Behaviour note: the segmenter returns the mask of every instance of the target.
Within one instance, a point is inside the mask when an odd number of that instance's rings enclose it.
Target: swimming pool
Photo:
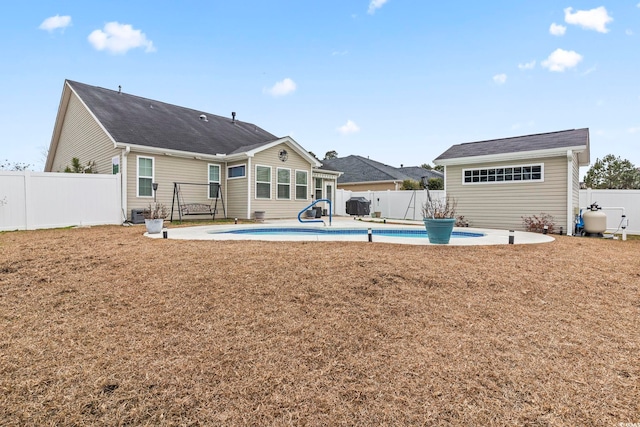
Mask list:
[[[165,233],[145,234],[148,238],[161,239],[233,241],[300,242],[368,242],[368,228],[372,228],[372,242],[423,246],[432,245],[427,237],[423,222],[414,221],[398,221],[393,224],[370,221],[357,221],[350,217],[346,218],[334,217],[332,226],[313,226],[309,224],[302,225],[295,219],[275,219],[262,224],[227,224],[184,227],[166,227]],[[501,245],[507,245],[510,240],[509,230],[502,230],[471,228],[454,228],[454,234],[448,246]],[[515,231],[515,245],[553,242],[554,238],[548,235]],[[298,233],[286,234],[281,232],[287,229],[306,230]],[[270,233],[256,233],[255,230],[277,229]]]
[[[271,236],[363,236],[368,235],[368,230],[364,228],[337,228],[333,229],[323,228],[283,227],[251,227],[253,228],[225,230],[221,231],[213,230],[207,232],[210,234],[232,234],[236,235]],[[371,232],[373,236],[380,236],[400,238],[429,238],[425,229],[382,229],[372,228]],[[453,231],[451,237],[454,238],[472,238],[485,236],[485,233],[458,231]]]

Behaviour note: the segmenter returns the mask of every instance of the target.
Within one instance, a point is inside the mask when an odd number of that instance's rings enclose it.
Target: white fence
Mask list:
[[[123,222],[121,203],[121,192],[120,175],[77,174],[34,172],[2,172],[0,174],[0,231],[15,230],[27,230],[73,226],[119,224]]]
[[[422,220],[422,213],[421,208],[427,198],[427,194],[426,190],[406,191],[374,191],[354,192],[347,190],[337,190],[335,212],[338,215],[347,215],[346,210],[346,201],[353,197],[363,197],[371,202],[370,208],[371,212],[380,212],[380,216],[384,218],[415,220]],[[432,190],[430,193],[432,198],[445,198],[445,192],[441,190]]]
[[[345,207],[346,201],[353,197],[363,197],[371,202],[371,212],[380,211],[383,218],[422,220],[421,206],[426,199],[426,191],[376,191],[354,192],[346,190],[336,190],[335,211],[336,215],[347,215]],[[640,234],[640,190],[580,190],[580,207],[585,208],[595,201],[607,215],[607,226],[609,231],[617,230],[620,224],[622,212],[620,208],[624,208],[628,223],[627,232],[633,234]],[[445,191],[430,191],[432,197],[445,198]]]
[[[624,212],[628,221],[627,232],[631,234],[640,234],[640,190],[596,190],[589,189],[580,191],[580,207],[583,209],[594,203],[601,207],[607,218],[607,231],[615,231],[620,226],[622,219],[622,208],[624,208]]]

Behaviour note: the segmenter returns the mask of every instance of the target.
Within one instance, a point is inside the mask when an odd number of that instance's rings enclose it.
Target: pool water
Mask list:
[[[367,235],[369,230],[362,228],[343,228],[329,229],[325,228],[281,227],[262,227],[258,228],[253,228],[239,229],[224,231],[210,231],[211,234],[231,234],[254,235],[280,235],[287,236],[322,235]],[[427,238],[428,236],[425,229],[374,229],[370,230],[374,236],[381,236],[405,238]],[[486,234],[474,232],[453,231],[451,237],[454,238],[465,238],[482,237]]]

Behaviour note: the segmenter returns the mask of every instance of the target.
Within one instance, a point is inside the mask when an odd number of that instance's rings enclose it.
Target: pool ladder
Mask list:
[[[318,199],[303,209],[298,213],[298,221],[302,223],[315,223],[322,222],[325,226],[327,225],[324,220],[320,219],[316,219],[302,220],[302,214],[320,202],[327,202],[329,206],[328,212],[329,214],[329,224],[331,227],[332,219],[332,204],[331,200],[327,199]]]

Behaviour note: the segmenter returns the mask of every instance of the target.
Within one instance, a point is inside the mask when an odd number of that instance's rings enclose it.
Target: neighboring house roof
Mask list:
[[[322,160],[322,169],[339,171],[343,173],[338,180],[338,184],[360,183],[369,182],[402,181],[408,179],[419,181],[425,176],[431,177],[434,173],[438,175],[437,178],[443,175],[436,171],[430,171],[423,168],[417,167],[396,168],[370,159],[355,155],[351,155],[343,158],[328,159]]]
[[[458,144],[452,146],[433,161],[437,164],[469,163],[487,160],[496,160],[500,157],[504,159],[538,155],[547,156],[556,155],[564,153],[568,150],[574,150],[581,153],[579,157],[580,165],[589,164],[589,132],[588,128],[552,132],[483,141]]]
[[[442,178],[444,177],[443,173],[432,169],[430,170],[417,166],[410,167],[404,167],[398,168],[399,171],[409,176],[416,181],[420,181],[424,178],[428,179],[435,178]]]

